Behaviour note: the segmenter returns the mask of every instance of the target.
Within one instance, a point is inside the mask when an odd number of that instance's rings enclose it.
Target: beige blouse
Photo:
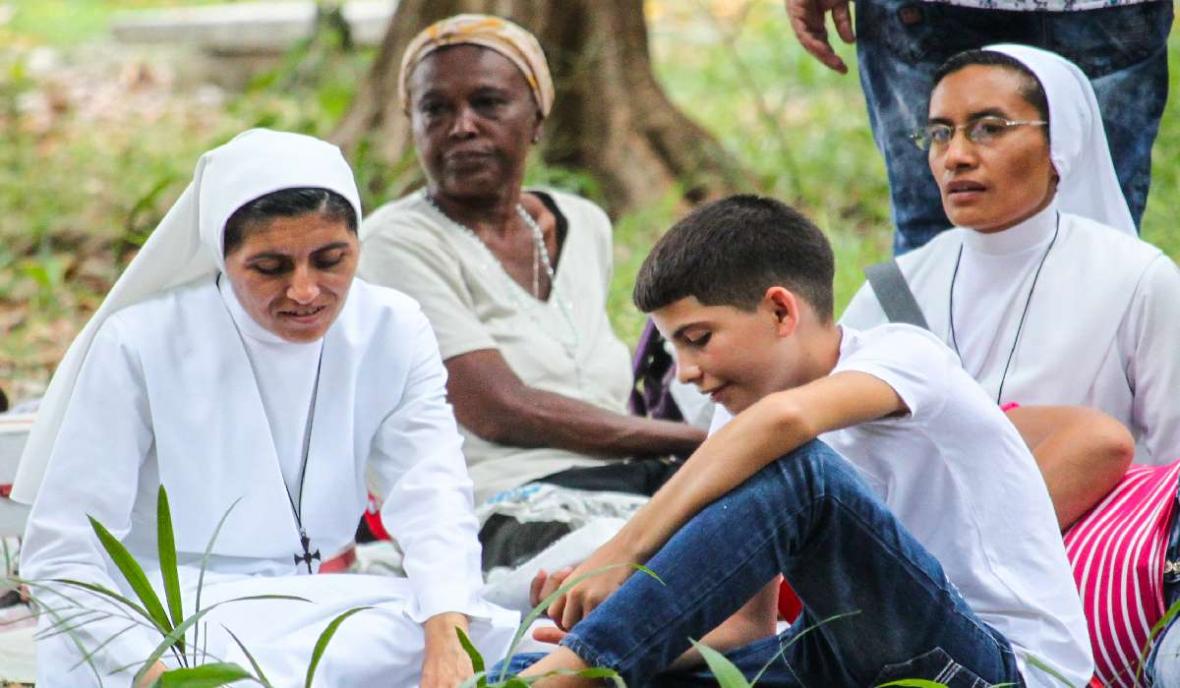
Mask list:
[[[378,209],[365,220],[361,229],[362,247],[359,272],[367,281],[395,288],[416,298],[433,326],[443,360],[476,350],[497,349],[525,385],[596,405],[613,412],[626,413],[626,400],[632,382],[628,349],[612,331],[605,309],[612,269],[611,225],[603,210],[585,199],[558,191],[542,190],[553,200],[568,226],[557,262],[555,285],[547,302],[539,301],[509,277],[499,262],[475,235],[435,210],[421,190]],[[602,465],[607,459],[554,448],[524,448],[487,442],[463,427],[464,451],[476,491],[476,504],[498,492],[568,468]]]

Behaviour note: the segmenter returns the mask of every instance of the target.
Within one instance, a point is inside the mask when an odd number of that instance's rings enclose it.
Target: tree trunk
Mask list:
[[[748,175],[713,137],[687,117],[670,102],[652,72],[642,0],[401,0],[367,80],[359,89],[352,107],[333,135],[334,140],[362,160],[376,159],[389,175],[372,183],[369,190],[401,193],[417,173],[408,121],[397,98],[398,69],[405,46],[418,31],[436,20],[462,12],[479,12],[507,17],[533,32],[544,47],[557,88],[554,108],[545,124],[541,148],[546,164],[588,171],[598,182],[609,210],[615,215],[662,200],[671,192],[679,192],[683,200],[692,204],[750,186]]]

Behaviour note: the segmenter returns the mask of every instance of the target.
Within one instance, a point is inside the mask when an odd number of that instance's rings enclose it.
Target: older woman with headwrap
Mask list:
[[[625,405],[631,381],[627,349],[612,331],[605,308],[612,267],[611,226],[603,211],[585,199],[555,190],[521,188],[528,155],[553,104],[554,88],[543,52],[533,35],[509,21],[482,15],[461,15],[429,26],[410,43],[402,61],[400,89],[427,187],[376,211],[363,225],[361,274],[370,281],[393,286],[416,297],[432,323],[449,376],[448,391],[466,438],[465,451],[479,502],[498,494],[493,514],[483,513],[484,566],[512,565],[579,524],[588,492],[649,496],[675,467],[665,461],[632,459],[689,453],[703,438],[703,432],[688,425],[628,416]],[[541,482],[555,501],[551,523],[532,523],[515,508]],[[529,483],[528,490],[502,493]]]

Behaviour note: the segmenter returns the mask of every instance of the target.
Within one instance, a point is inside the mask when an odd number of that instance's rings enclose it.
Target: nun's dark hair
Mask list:
[[[1050,117],[1048,101],[1042,84],[1034,72],[1017,59],[1003,52],[981,49],[973,49],[958,53],[947,60],[935,71],[931,93],[945,77],[970,66],[994,66],[1012,71],[1023,77],[1023,83],[1020,89],[1021,96],[1038,111],[1039,118],[1049,123]],[[1044,128],[1047,138],[1049,135],[1049,125]]]
[[[278,217],[296,217],[317,212],[330,220],[344,222],[352,233],[356,234],[358,222],[355,210],[350,202],[337,192],[325,188],[313,187],[298,187],[279,190],[263,195],[239,207],[226,222],[224,233],[223,254],[227,257],[239,247],[248,231],[259,224]]]

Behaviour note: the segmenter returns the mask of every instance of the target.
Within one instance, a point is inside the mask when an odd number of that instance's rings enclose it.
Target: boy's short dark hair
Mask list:
[[[823,322],[830,322],[833,315],[834,256],[831,247],[821,231],[801,213],[778,200],[752,195],[736,195],[701,206],[674,225],[656,244],[639,270],[633,292],[633,301],[641,311],[649,313],[690,296],[707,305],[727,305],[748,311],[755,309],[767,290],[774,285],[784,286],[808,302]]]

